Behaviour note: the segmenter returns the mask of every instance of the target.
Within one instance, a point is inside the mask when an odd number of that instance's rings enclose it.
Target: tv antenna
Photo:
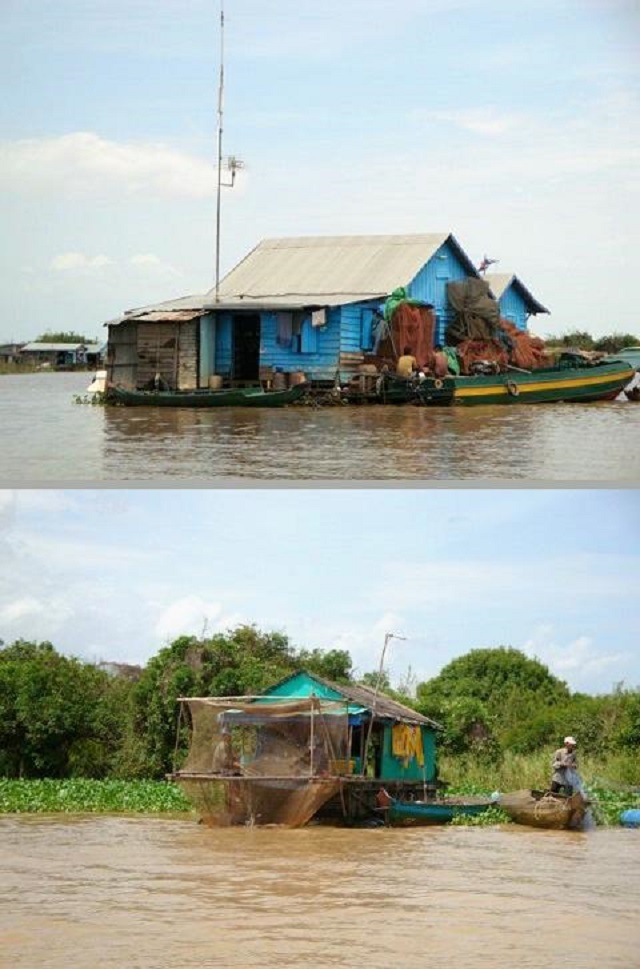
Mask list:
[[[219,302],[220,264],[220,236],[221,214],[221,187],[234,187],[237,172],[244,167],[244,163],[234,155],[223,158],[222,146],[223,138],[224,82],[224,0],[220,1],[220,61],[217,116],[217,183],[216,206],[216,252],[215,275],[215,301]],[[223,167],[230,176],[230,181],[223,181],[222,175]]]

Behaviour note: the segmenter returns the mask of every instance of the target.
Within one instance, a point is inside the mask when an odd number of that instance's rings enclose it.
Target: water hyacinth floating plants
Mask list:
[[[147,780],[94,780],[88,779],[44,780],[24,780],[0,779],[0,813],[133,813],[137,814],[182,813],[189,812],[193,809],[177,786],[163,781]]]

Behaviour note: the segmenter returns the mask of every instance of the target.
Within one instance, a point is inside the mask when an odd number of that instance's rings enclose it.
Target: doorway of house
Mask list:
[[[258,383],[259,377],[260,343],[260,318],[258,314],[239,314],[233,316],[233,381]]]

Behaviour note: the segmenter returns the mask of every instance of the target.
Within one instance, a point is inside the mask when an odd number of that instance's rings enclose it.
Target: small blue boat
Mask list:
[[[379,809],[383,811],[388,824],[395,826],[417,826],[449,823],[458,817],[473,817],[481,814],[496,804],[495,800],[477,797],[461,798],[454,797],[421,801],[400,800],[392,797],[385,791],[381,791],[377,799]]]

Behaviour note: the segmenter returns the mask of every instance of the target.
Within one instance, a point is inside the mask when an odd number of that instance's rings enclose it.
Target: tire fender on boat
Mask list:
[[[511,381],[507,381],[506,386],[508,392],[511,396],[516,397],[520,394],[518,385],[514,381],[510,380]]]
[[[444,385],[442,379],[436,377],[434,380],[434,388],[438,390],[442,389]]]

